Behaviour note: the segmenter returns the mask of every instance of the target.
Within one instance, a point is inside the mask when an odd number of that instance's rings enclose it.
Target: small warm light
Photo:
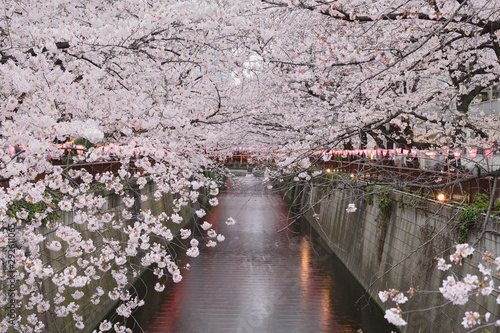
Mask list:
[[[352,172],[350,176],[352,178],[354,178],[355,176]]]
[[[330,169],[326,169],[326,172],[329,173],[332,171]]]
[[[446,197],[444,194],[440,193],[437,195],[437,200],[442,201],[442,202],[445,201]]]

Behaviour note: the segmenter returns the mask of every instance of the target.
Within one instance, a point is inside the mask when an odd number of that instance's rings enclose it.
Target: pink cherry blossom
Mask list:
[[[393,324],[397,326],[404,326],[408,323],[402,318],[402,313],[400,309],[396,308],[392,308],[385,311],[384,319],[385,317],[388,321],[388,322]]]
[[[201,225],[200,226],[203,230],[207,230],[211,228],[212,226],[212,224],[211,224],[206,221]]]
[[[355,212],[357,209],[357,208],[354,203],[350,203],[346,209],[346,212],[351,213]]]

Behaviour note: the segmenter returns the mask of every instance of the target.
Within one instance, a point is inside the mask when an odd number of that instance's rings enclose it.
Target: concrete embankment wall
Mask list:
[[[377,295],[380,290],[395,289],[406,292],[411,286],[423,291],[401,306],[404,312],[419,309],[429,309],[425,311],[405,314],[403,318],[408,321],[408,325],[401,327],[401,332],[465,332],[462,322],[465,311],[477,311],[483,315],[487,312],[493,313],[489,322],[499,320],[495,296],[471,296],[470,301],[464,306],[449,305],[441,306],[448,301],[439,293],[425,293],[425,291],[438,291],[443,279],[452,273],[436,270],[436,256],[448,259],[453,250],[452,246],[459,240],[460,230],[456,222],[457,208],[437,202],[429,201],[407,194],[392,191],[385,195],[390,203],[385,216],[381,215],[379,205],[382,195],[373,192],[368,201],[365,193],[357,192],[353,189],[338,189],[334,190],[308,184],[304,186],[297,186],[295,190],[296,202],[301,209],[308,210],[305,217],[366,290],[384,310],[396,306],[392,302],[381,303]],[[486,248],[500,257],[500,237],[498,220],[489,221],[487,229],[494,231],[485,233],[483,238],[478,242],[476,247],[479,251],[471,258],[465,260],[462,266],[454,267],[460,278],[469,273],[481,276],[477,269],[477,264],[481,259],[482,252]],[[469,231],[467,241],[474,244],[480,232],[479,224]],[[358,209],[353,213],[345,212],[349,203],[355,203]],[[490,331],[494,332],[496,328],[491,326]]]
[[[92,332],[99,323],[116,306],[117,302],[110,299],[106,294],[117,285],[109,271],[105,274],[97,269],[97,279],[93,279],[92,285],[82,289],[84,296],[76,301],[71,295],[75,289],[69,288],[60,292],[50,278],[40,282],[40,291],[46,300],[53,300],[59,292],[66,299],[58,306],[67,306],[71,301],[79,306],[77,314],[84,317],[85,329],[78,330],[71,319],[71,314],[66,317],[60,318],[56,316],[53,309],[46,312],[42,318],[45,325],[45,332],[52,332],[69,333],[78,331],[83,333]],[[141,211],[150,210],[152,214],[157,215],[163,212],[172,214],[173,198],[172,194],[164,195],[160,200],[156,200],[153,195],[157,188],[153,183],[149,183],[141,190],[137,189],[132,194],[135,198],[135,205],[128,209],[136,214]],[[68,257],[64,255],[66,250],[65,243],[61,241],[63,248],[56,252],[41,247],[41,259],[57,271],[72,266],[80,270],[78,274],[83,275],[82,269],[78,263],[79,257]],[[105,244],[97,232],[90,232],[87,228],[87,223],[75,224],[72,213],[66,213],[61,217],[61,222],[79,231],[84,239],[92,239],[94,245],[97,249]],[[105,210],[119,216],[125,207],[120,197],[114,194],[103,193],[106,199]],[[199,203],[184,208],[178,213],[183,217],[183,221],[180,225],[167,222],[169,227],[174,234],[183,226],[192,221],[194,209],[199,209]],[[126,241],[124,234],[120,231],[110,228],[105,232],[107,237],[122,243]],[[55,234],[55,229],[41,227],[40,232],[46,239],[43,244],[53,240],[59,240]],[[145,268],[141,266],[139,261],[132,263],[127,263],[134,267],[137,273],[135,277],[129,276],[132,284],[139,279]],[[92,304],[90,300],[97,287],[101,287],[105,294],[98,304]],[[25,297],[21,306],[17,309],[17,313],[25,318],[27,314],[23,313],[29,301]],[[82,255],[80,260],[89,260],[92,253]],[[0,308],[0,319],[6,314]],[[147,196],[148,200],[142,201],[140,196]],[[131,225],[134,220],[130,220]]]

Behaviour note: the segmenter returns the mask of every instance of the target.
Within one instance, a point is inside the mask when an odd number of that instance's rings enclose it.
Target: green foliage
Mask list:
[[[339,185],[344,184],[347,178],[349,178],[348,175],[341,173],[332,172],[328,173],[324,173],[322,179],[323,184],[320,184],[327,187],[327,191],[329,192],[334,189],[338,187]]]
[[[7,216],[16,218],[16,213],[25,210],[28,214],[27,221],[31,221],[35,216],[36,213],[45,213],[49,205],[42,201],[35,203],[31,203],[23,199],[19,200],[15,201],[7,207]],[[59,210],[54,210],[47,214],[47,215],[42,221],[42,225],[45,226],[50,221],[61,218],[61,214]],[[58,200],[54,200],[56,204]]]
[[[383,247],[387,231],[388,221],[390,214],[392,206],[392,201],[390,198],[391,188],[386,186],[377,186],[377,190],[379,190],[379,199],[377,207],[380,209],[375,219],[378,225],[379,230],[378,247],[377,256],[379,261],[381,260],[383,251]]]
[[[334,174],[337,178],[345,180],[346,179],[350,179],[350,177],[351,179],[350,174],[344,173],[334,173],[333,176]]]
[[[226,177],[223,175],[215,171],[204,171],[203,173],[205,177],[216,182],[218,186],[220,191],[225,191],[227,188],[226,181]],[[207,186],[205,189],[205,195],[207,196],[207,200],[213,197],[210,193],[210,190]]]
[[[486,212],[488,208],[490,199],[487,194],[481,193],[477,193],[473,196],[472,201],[472,205],[473,205],[484,212]],[[500,200],[495,200],[492,209],[492,215],[498,215],[500,212]]]
[[[404,204],[404,194],[402,194],[397,201],[397,205],[399,209],[404,209],[405,205]]]
[[[387,187],[378,187],[382,190],[379,195],[379,200],[378,204],[379,212],[375,220],[379,223],[379,227],[385,227],[387,223],[387,221],[390,215],[390,211],[392,206],[392,201],[389,196],[391,192],[391,189]]]
[[[96,147],[96,145],[88,140],[84,138],[78,138],[74,140],[74,144],[77,145],[81,145],[85,146],[86,149]]]
[[[415,207],[420,204],[426,199],[424,196],[413,194],[414,195],[410,195],[408,199],[408,204],[412,206],[413,207]]]
[[[373,186],[367,186],[366,189],[366,193],[367,193],[365,197],[366,200],[369,205],[373,205],[374,201],[373,188]]]
[[[313,167],[310,167],[308,171],[309,171],[309,174],[312,174],[313,172],[321,170],[320,168],[316,166],[311,166]]]
[[[472,200],[472,204],[479,209],[485,212],[486,212],[489,205],[490,198],[485,194],[483,193],[477,193],[473,196]]]
[[[477,223],[480,215],[486,213],[489,203],[489,197],[485,194],[476,193],[473,197],[472,204],[464,208],[457,216],[456,223],[459,224],[459,228],[460,232],[458,242],[463,243],[467,241],[468,234],[470,229]]]

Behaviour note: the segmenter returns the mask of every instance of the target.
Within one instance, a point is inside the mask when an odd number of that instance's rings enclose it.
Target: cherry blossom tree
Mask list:
[[[366,148],[401,149],[407,150],[406,160],[416,160],[407,152],[421,150],[447,151],[441,156],[458,167],[460,158],[453,159],[454,148],[459,154],[464,148],[489,147],[498,150],[498,114],[488,115],[482,113],[471,103],[484,89],[498,84],[500,79],[499,69],[500,5],[497,1],[399,1],[394,2],[340,1],[264,1],[269,8],[281,13],[280,21],[285,22],[279,35],[269,39],[268,48],[259,53],[265,61],[263,73],[275,72],[285,82],[270,81],[270,96],[259,115],[259,126],[265,126],[283,140],[288,153],[278,166],[293,174],[289,179],[278,173],[276,187],[290,179],[302,186],[294,188],[293,198],[300,198],[310,179],[322,175],[307,170],[330,159],[344,160],[343,169],[349,169],[349,161],[369,162],[357,176],[368,181],[354,181],[349,177],[339,177],[323,182],[316,180],[313,186],[325,188],[318,197],[313,197],[299,214],[313,213],[312,217],[319,218],[317,206],[336,189],[352,189],[358,196],[355,201],[368,194],[361,190],[371,186],[372,174],[381,175],[374,182],[405,190],[429,190],[446,187],[460,187],[461,182],[478,176],[469,176],[449,183],[440,176],[401,177],[396,171],[391,172],[370,162],[375,154],[378,163],[395,163],[396,157],[381,158],[378,152],[367,154]],[[498,295],[492,274],[482,272],[464,277],[452,275],[444,281],[441,289],[432,292],[441,293],[447,303],[455,290],[461,289],[463,297]],[[393,289],[381,293],[383,299],[390,297],[397,305],[386,312],[386,318],[394,324],[403,325],[407,316],[403,305],[408,296]],[[489,321],[491,314],[466,311],[462,323],[465,329],[476,330],[499,324]],[[478,239],[484,236],[491,209],[489,208]],[[496,165],[485,173],[498,179],[499,169]],[[356,206],[351,203],[346,208],[347,212],[354,212]],[[494,185],[490,200],[490,208],[495,199]],[[420,159],[434,160],[435,154],[430,157],[420,155]],[[283,91],[289,99],[278,98]],[[318,151],[327,151],[318,155],[310,155]],[[457,172],[472,173],[462,169]],[[334,155],[330,152],[345,151]]]
[[[261,55],[287,83],[276,86],[277,90],[286,91],[290,99],[275,98],[273,105],[276,111],[285,109],[286,119],[293,123],[289,126],[299,133],[296,141],[306,141],[313,147],[335,148],[340,146],[366,148],[369,141],[379,147],[427,148],[437,146],[461,147],[497,143],[497,118],[478,113],[470,104],[483,89],[499,83],[499,42],[500,28],[497,1],[430,1],[371,2],[359,1],[266,1],[270,8],[282,10],[283,31],[277,36],[271,37]],[[280,126],[272,122],[269,127],[286,129],[287,120]],[[267,117],[262,123],[271,122]]]
[[[205,176],[203,172],[217,167],[203,155],[205,149],[216,145],[226,124],[242,116],[230,107],[241,92],[236,79],[247,55],[245,43],[253,37],[249,13],[255,5],[216,1],[185,2],[181,1],[53,1],[3,1],[0,22],[0,100],[1,106],[0,125],[1,163],[0,168],[1,276],[2,286],[13,286],[0,291],[0,305],[13,305],[0,322],[0,331],[4,332],[10,327],[22,332],[67,330],[68,323],[79,329],[92,330],[96,323],[87,320],[92,305],[118,301],[116,322],[104,321],[98,329],[105,332],[112,327],[118,332],[130,331],[119,322],[145,303],[137,294],[128,290],[144,269],[150,268],[158,278],[157,291],[163,290],[166,281],[181,282],[183,269],[176,261],[176,251],[185,251],[188,256],[198,256],[200,234],[211,248],[225,239],[206,223],[202,223],[208,207],[217,205],[218,183]],[[196,207],[201,194],[207,196],[207,207],[191,211],[191,216],[201,222],[190,229],[184,228],[186,206]],[[167,196],[172,206],[168,211],[155,213],[148,209],[137,209],[142,201],[158,201]],[[154,187],[153,193],[143,192],[151,183]],[[96,164],[105,165],[109,170],[95,169]],[[111,205],[112,196],[118,199],[118,206]],[[86,143],[82,146],[71,144],[75,140]],[[102,281],[112,281],[106,287]]]
[[[0,175],[0,244],[2,251],[2,281],[18,287],[11,298],[5,293],[0,294],[0,304],[13,303],[24,311],[1,321],[0,332],[12,326],[21,331],[43,331],[66,317],[81,330],[92,326],[78,302],[89,287],[93,292],[86,305],[119,300],[118,318],[128,318],[144,301],[127,290],[144,267],[152,267],[159,280],[155,290],[163,290],[167,278],[180,283],[183,270],[175,260],[172,243],[185,239],[179,246],[189,256],[199,255],[197,231],[207,239],[206,246],[214,246],[225,238],[203,221],[205,209],[194,208],[190,214],[200,222],[191,230],[183,227],[182,207],[196,204],[201,194],[206,194],[209,207],[217,204],[218,184],[202,173],[219,167],[204,154],[208,151],[242,144],[281,150],[278,167],[294,171],[299,179],[308,180],[314,161],[307,153],[313,150],[366,148],[369,142],[383,148],[463,147],[498,144],[498,115],[479,115],[469,103],[486,87],[500,83],[499,1],[388,2],[342,1],[240,1],[226,0],[172,1],[166,0],[134,1],[4,0],[1,5],[0,28]],[[141,201],[162,199],[165,195],[172,199],[172,211],[155,214],[149,210],[137,210]],[[126,331],[122,324],[104,321],[98,329]],[[120,209],[113,211],[104,193],[119,197]],[[114,287],[105,289],[99,285],[101,275],[112,279]],[[149,198],[142,190],[154,183],[154,190]],[[99,170],[88,165],[102,163],[110,170]],[[64,213],[73,218],[70,225],[60,218]]]
[[[496,298],[496,303],[500,303],[499,289],[495,278],[499,269],[500,257],[495,258],[493,253],[486,251],[477,267],[479,274],[468,274],[461,279],[451,268],[453,266],[462,266],[462,261],[473,254],[476,250],[468,244],[457,244],[455,247],[455,252],[449,256],[449,265],[447,260],[443,258],[436,258],[437,262],[436,269],[450,273],[439,288],[439,292],[447,302],[456,305],[466,305],[470,298],[488,297],[492,297]],[[399,307],[417,294],[423,292],[410,288],[409,292],[401,292],[395,289],[380,291],[378,295],[380,300],[384,303],[389,300],[395,304],[396,308],[391,308],[385,311],[385,318],[390,322],[398,326],[404,326],[408,323],[403,319],[404,311]],[[462,325],[465,329],[473,331],[500,326],[500,321],[495,322],[490,320],[491,312],[480,313],[476,311],[465,311],[463,318]]]

